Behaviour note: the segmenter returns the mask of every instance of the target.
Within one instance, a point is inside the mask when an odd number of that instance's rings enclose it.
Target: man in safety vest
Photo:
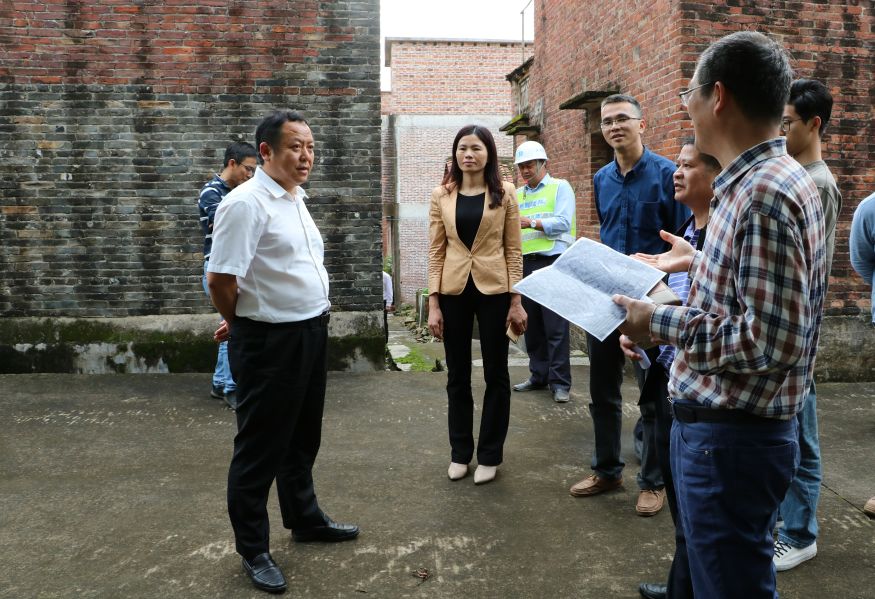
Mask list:
[[[575,195],[568,181],[551,177],[546,170],[547,156],[542,144],[528,140],[518,147],[515,154],[515,163],[525,184],[517,190],[520,214],[524,276],[553,263],[576,239],[575,211]],[[530,378],[512,387],[516,392],[550,388],[555,402],[568,402],[571,383],[569,352],[569,322],[550,310],[523,296],[523,305],[529,318],[524,338],[529,358]]]

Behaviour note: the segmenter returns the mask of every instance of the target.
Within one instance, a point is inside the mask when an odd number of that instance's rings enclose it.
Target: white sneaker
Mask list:
[[[777,571],[785,571],[793,568],[806,561],[815,557],[817,553],[817,547],[815,542],[808,546],[803,548],[795,548],[784,542],[779,540],[775,542],[775,550],[773,560]]]
[[[478,465],[474,474],[474,484],[483,484],[494,480],[497,472],[497,466],[490,466]]]
[[[447,472],[448,476],[450,480],[458,480],[467,476],[468,472],[468,465],[451,462]]]

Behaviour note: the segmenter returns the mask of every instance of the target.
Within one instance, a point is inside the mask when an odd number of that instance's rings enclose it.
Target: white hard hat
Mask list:
[[[545,150],[540,143],[533,141],[526,141],[519,145],[515,153],[515,164],[519,164],[525,162],[533,160],[548,160]]]

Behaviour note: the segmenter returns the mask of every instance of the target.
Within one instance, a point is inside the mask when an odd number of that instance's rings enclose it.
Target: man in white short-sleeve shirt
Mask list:
[[[299,187],[308,180],[314,159],[314,141],[310,128],[301,115],[293,111],[279,111],[265,118],[256,130],[256,145],[263,164],[254,177],[228,194],[216,212],[208,280],[211,298],[225,320],[215,334],[218,342],[227,338],[231,371],[237,383],[237,432],[228,480],[228,507],[238,552],[243,558],[243,569],[257,588],[270,592],[283,592],[287,581],[269,553],[269,523],[266,505],[271,484],[275,479],[283,524],[297,542],[350,540],[359,534],[358,526],[333,522],[318,506],[311,473],[320,443],[326,379],[326,361],[329,279],[323,263],[324,249],[322,238],[305,205],[306,193]]]

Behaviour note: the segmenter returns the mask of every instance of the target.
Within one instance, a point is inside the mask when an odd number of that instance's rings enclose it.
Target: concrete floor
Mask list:
[[[635,515],[637,465],[631,451],[631,431],[637,411],[631,378],[624,389],[626,485],[617,492],[581,500],[569,496],[568,487],[587,474],[593,438],[587,410],[587,366],[574,366],[572,402],[556,405],[546,392],[514,394],[505,458],[496,482],[477,488],[470,477],[454,483],[447,479],[445,373],[388,372],[330,375],[322,449],[314,471],[320,502],[329,516],[361,525],[359,540],[335,545],[297,545],[281,527],[275,498],[271,497],[272,553],[289,578],[291,597],[637,598],[637,582],[663,580],[673,551],[669,510],[647,520]],[[226,513],[225,486],[234,429],[234,414],[208,397],[209,375],[0,375],[7,423],[0,439],[0,598],[89,597],[261,597],[241,571]],[[875,490],[871,456],[875,430],[875,384],[826,384],[818,386],[825,479],[821,500],[817,558],[777,577],[782,598],[875,598],[875,524],[860,509]],[[523,381],[528,369],[514,365],[511,381]],[[475,369],[475,396],[482,393],[482,371]],[[412,573],[423,567],[430,573],[425,582]]]

